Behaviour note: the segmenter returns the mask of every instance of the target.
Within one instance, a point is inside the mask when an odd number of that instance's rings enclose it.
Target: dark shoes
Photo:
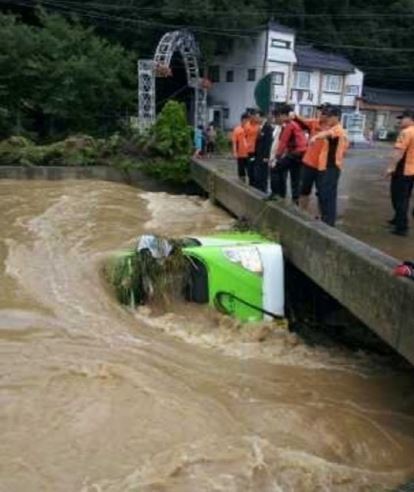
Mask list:
[[[391,234],[402,237],[407,237],[408,235],[408,228],[404,229],[397,227],[397,222],[396,218],[390,219],[392,220],[387,221],[388,226],[392,228],[391,233]]]

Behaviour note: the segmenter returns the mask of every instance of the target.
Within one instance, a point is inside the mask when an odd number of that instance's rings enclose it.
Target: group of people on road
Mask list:
[[[318,113],[314,119],[305,119],[293,113],[290,105],[282,104],[266,116],[259,112],[253,112],[242,114],[240,123],[234,130],[232,135],[233,153],[237,161],[239,178],[266,194],[266,199],[286,198],[288,179],[290,179],[291,196],[294,203],[306,211],[309,206],[309,198],[314,188],[316,189],[321,220],[331,226],[335,225],[337,213],[337,190],[345,153],[348,147],[348,140],[346,132],[341,124],[341,109],[328,103],[318,107]]]
[[[233,153],[237,161],[239,178],[266,194],[266,199],[286,198],[288,178],[290,179],[291,197],[293,202],[304,210],[308,210],[312,191],[316,190],[321,220],[331,226],[335,226],[337,215],[337,202],[338,186],[345,155],[349,146],[347,134],[341,124],[341,109],[329,104],[321,105],[315,118],[309,119],[303,118],[293,113],[289,105],[282,104],[266,116],[259,112],[253,112],[242,114],[240,123],[232,132]],[[400,236],[407,236],[409,206],[414,184],[414,110],[406,110],[399,116],[400,124],[400,132],[386,174],[391,180],[391,200],[395,215],[389,222],[393,234]]]

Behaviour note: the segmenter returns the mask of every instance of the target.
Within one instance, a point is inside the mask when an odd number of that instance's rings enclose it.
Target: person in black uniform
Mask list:
[[[269,163],[271,148],[272,148],[274,127],[273,129],[274,118],[271,112],[265,119],[261,113],[262,125],[257,138],[256,146],[254,170],[255,174],[255,187],[264,193],[267,193],[268,189],[269,167]]]

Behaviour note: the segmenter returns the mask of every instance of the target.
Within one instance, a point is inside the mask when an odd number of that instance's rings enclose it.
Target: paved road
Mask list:
[[[338,227],[353,236],[391,255],[401,259],[414,259],[414,219],[411,224],[413,230],[408,238],[396,237],[390,233],[386,223],[393,215],[390,202],[389,185],[389,180],[384,178],[383,175],[391,149],[390,147],[380,147],[376,149],[363,149],[351,151],[347,160],[340,187],[340,219]]]
[[[409,237],[402,238],[391,235],[385,222],[392,217],[389,195],[389,181],[383,178],[383,172],[386,167],[387,158],[392,148],[386,145],[381,145],[376,148],[350,150],[348,155],[344,171],[341,180],[339,195],[339,213],[338,228],[359,239],[399,259],[414,259],[414,218],[411,225],[413,229]],[[212,160],[211,164],[227,174],[235,175],[235,165],[233,160],[227,159]],[[314,202],[313,211],[316,215],[316,203]]]

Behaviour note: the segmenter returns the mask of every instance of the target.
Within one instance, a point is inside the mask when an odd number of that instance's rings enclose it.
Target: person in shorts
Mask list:
[[[311,195],[315,186],[318,175],[319,157],[324,143],[320,140],[318,140],[310,144],[309,144],[302,160],[302,164],[299,195],[299,207],[308,212]],[[328,103],[318,107],[318,111],[316,118],[306,119],[296,115],[294,118],[301,126],[308,135],[310,139],[315,135],[320,132],[327,129],[327,121],[326,110],[332,106]]]

